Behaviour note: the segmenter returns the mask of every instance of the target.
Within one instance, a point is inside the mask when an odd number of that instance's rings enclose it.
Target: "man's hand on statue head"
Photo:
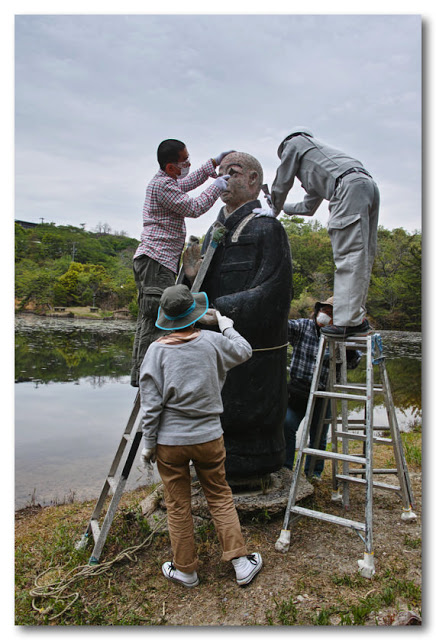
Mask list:
[[[214,158],[213,159],[217,167],[218,166],[219,166],[224,158],[229,154],[234,152],[236,150],[231,150],[227,151],[224,151],[219,154]]]
[[[216,178],[213,184],[218,187],[221,191],[226,191],[227,189],[227,180],[231,177],[228,174],[223,176],[218,176],[220,177]]]

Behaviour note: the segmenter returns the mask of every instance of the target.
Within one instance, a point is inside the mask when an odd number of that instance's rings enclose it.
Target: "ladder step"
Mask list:
[[[309,448],[304,448],[302,452],[308,455],[315,455],[315,456],[328,459],[339,460],[352,463],[361,464],[366,464],[365,458],[353,455],[337,453],[317,449]]]
[[[334,387],[335,390],[339,390],[360,391],[366,391],[366,385],[362,384],[344,385],[339,384],[335,384]],[[373,387],[373,391],[377,393],[383,393],[383,387],[380,385],[374,385]]]
[[[373,469],[373,474],[396,474],[398,473],[396,469]],[[365,471],[362,469],[349,469],[349,473],[352,474],[356,473],[359,474]]]
[[[347,422],[349,429],[353,430],[366,430],[366,424],[362,423],[362,421],[354,422],[352,420],[348,420]],[[374,431],[372,432],[379,431],[390,431],[390,427],[388,426],[379,426],[373,425],[372,430]],[[338,418],[336,422],[339,426],[343,424],[343,420]],[[332,421],[330,418],[330,422]]]
[[[291,508],[291,512],[304,516],[312,517],[335,524],[345,526],[362,531],[365,531],[365,524],[363,523],[351,520],[341,517],[305,508],[301,507],[294,506]]]
[[[90,522],[92,532],[94,540],[95,541],[97,541],[99,537],[100,533],[100,528],[97,520],[93,519],[91,519]]]
[[[346,438],[366,442],[366,435],[355,434],[338,430],[334,432],[337,437]],[[383,444],[392,444],[392,439],[388,438],[378,437],[373,436],[372,441],[376,443]]]
[[[392,485],[385,483],[377,482],[373,481],[373,487],[386,490],[390,490],[394,491],[399,492],[401,491],[401,487],[396,485]],[[367,483],[366,479],[356,478],[351,476],[338,474],[336,477],[338,479],[349,482],[353,482],[353,483],[366,485]]]
[[[318,397],[322,397],[336,399],[341,399],[351,401],[366,401],[367,399],[366,395],[360,395],[350,394],[338,393],[327,391],[314,391],[314,396]]]
[[[108,476],[107,479],[107,481],[109,485],[113,492],[115,490],[117,486],[117,482],[116,482],[114,477]]]

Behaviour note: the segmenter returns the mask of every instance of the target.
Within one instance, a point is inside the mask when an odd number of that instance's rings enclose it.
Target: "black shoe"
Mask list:
[[[321,332],[328,337],[334,337],[338,338],[345,339],[351,336],[365,336],[369,334],[372,330],[372,328],[369,324],[366,317],[361,324],[356,326],[345,326],[329,325],[321,328]]]

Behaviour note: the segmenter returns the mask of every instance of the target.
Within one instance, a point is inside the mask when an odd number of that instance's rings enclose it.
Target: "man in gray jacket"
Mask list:
[[[328,231],[331,241],[336,270],[334,277],[334,298],[333,325],[323,327],[322,332],[327,335],[345,338],[350,335],[365,335],[372,329],[365,317],[365,306],[376,249],[380,197],[378,187],[361,162],[317,140],[309,130],[303,127],[297,127],[283,140],[278,149],[278,155],[281,161],[271,191],[271,202],[274,216],[282,211],[288,215],[313,215],[324,199],[329,201]],[[302,202],[285,204],[286,197],[293,185],[296,176],[307,193]]]

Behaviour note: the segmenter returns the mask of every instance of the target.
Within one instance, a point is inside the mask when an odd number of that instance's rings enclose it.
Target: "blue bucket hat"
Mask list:
[[[187,327],[199,320],[208,310],[209,304],[206,292],[192,293],[186,285],[179,284],[166,288],[161,297],[158,317],[155,323],[156,327],[165,331],[182,329]]]

